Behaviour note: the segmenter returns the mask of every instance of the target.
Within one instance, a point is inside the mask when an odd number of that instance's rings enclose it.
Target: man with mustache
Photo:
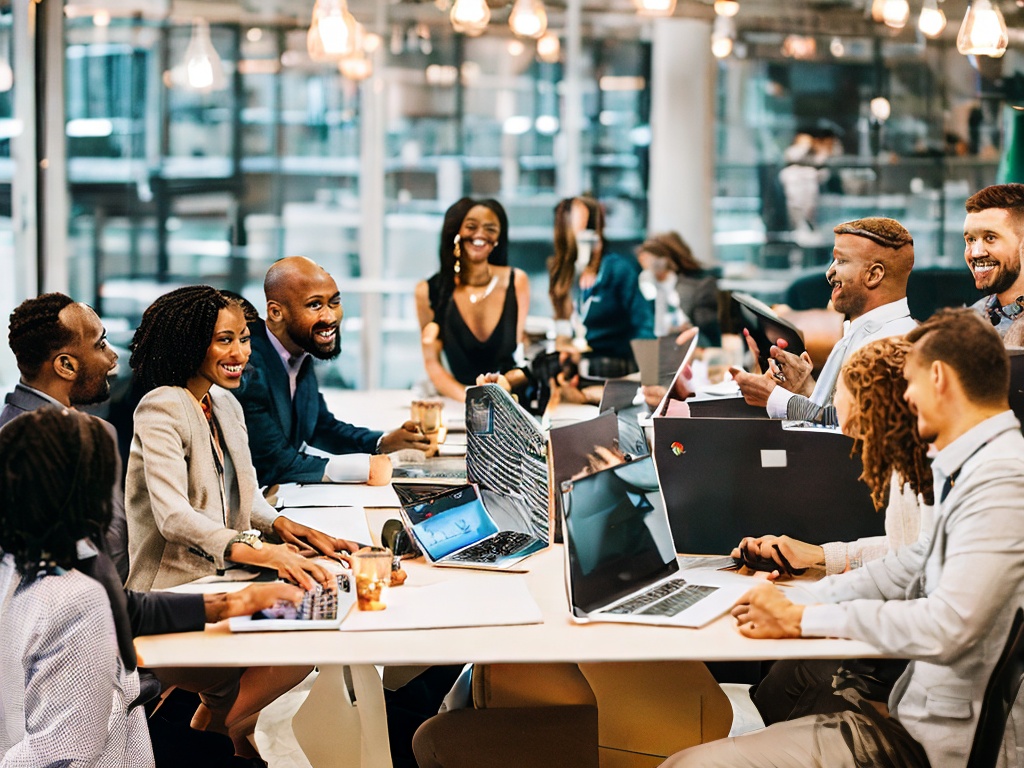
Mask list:
[[[418,432],[414,422],[408,421],[392,432],[380,433],[335,419],[320,393],[311,358],[330,361],[341,353],[339,329],[343,312],[338,285],[326,270],[303,256],[283,258],[271,266],[265,278],[264,289],[267,301],[267,318],[250,323],[252,353],[240,388],[234,393],[244,409],[252,458],[260,483],[267,485],[287,482],[360,481],[381,484],[390,481],[390,462],[383,454],[406,448],[427,449],[430,441]],[[310,446],[334,455],[330,459],[305,453],[304,446]]]
[[[1024,249],[1024,184],[1011,183],[986,187],[968,198],[965,204],[967,214],[964,226],[965,251],[964,256],[978,289],[989,293],[971,307],[987,318],[1002,337],[1024,310],[1024,279],[1021,272],[1021,260]]]

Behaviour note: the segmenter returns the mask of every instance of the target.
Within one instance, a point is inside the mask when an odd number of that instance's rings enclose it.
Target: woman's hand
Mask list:
[[[477,385],[481,385],[491,383],[497,384],[508,392],[512,392],[512,386],[506,376],[500,373],[485,373],[478,375],[476,382]]]
[[[732,551],[731,556],[740,559],[745,553],[747,557],[759,558],[774,561],[779,569],[769,572],[768,580],[775,580],[784,575],[789,575],[807,568],[824,568],[825,562],[824,551],[821,546],[811,544],[785,536],[766,535],[761,537],[747,537],[741,540],[739,546]]]
[[[235,542],[227,554],[227,559],[239,563],[274,569],[281,578],[291,581],[303,589],[309,591],[314,589],[318,583],[329,591],[336,591],[337,586],[335,576],[319,563],[300,554],[298,548],[291,544],[276,544],[264,543],[258,550],[244,543]]]
[[[347,557],[338,553],[343,552],[352,553],[362,545],[352,541],[333,537],[318,530],[308,527],[283,516],[278,516],[273,523],[273,531],[287,544],[295,546],[295,551],[305,557],[314,557],[321,555],[337,561],[347,562]]]

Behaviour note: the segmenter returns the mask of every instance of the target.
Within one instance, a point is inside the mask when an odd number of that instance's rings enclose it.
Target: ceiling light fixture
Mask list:
[[[222,62],[212,43],[208,21],[202,18],[196,18],[193,23],[191,38],[185,52],[184,69],[184,85],[194,90],[205,92],[224,89],[227,85]]]
[[[543,0],[515,0],[508,22],[511,30],[516,36],[534,39],[539,39],[547,30],[547,15]]]
[[[881,97],[876,97],[870,100],[869,109],[870,113],[873,119],[879,123],[883,123],[888,120],[891,114],[891,105],[888,99]]]
[[[740,5],[738,0],[715,0],[714,5],[714,10],[716,15],[729,17],[733,17],[737,15],[740,9]]]
[[[722,59],[727,57],[732,53],[736,34],[736,28],[732,17],[723,15],[715,17],[711,38],[711,50],[713,55],[717,58]]]
[[[343,77],[355,81],[360,81],[368,78],[373,73],[373,64],[367,53],[366,41],[368,36],[365,32],[363,25],[357,22],[351,40],[351,52],[338,62],[338,68]]]
[[[1008,43],[1008,35],[1005,21],[999,9],[988,0],[975,0],[969,5],[957,37],[957,50],[964,55],[984,55],[996,58],[1000,57],[1005,53]]]
[[[486,0],[456,0],[450,11],[450,20],[453,28],[456,32],[473,37],[481,35],[486,29],[490,20],[491,12]]]
[[[316,0],[312,14],[311,22],[307,35],[307,50],[313,61],[337,61],[355,51],[356,21],[349,11],[345,0]]]
[[[669,16],[673,14],[676,6],[676,0],[635,0],[636,6],[639,13],[643,15],[656,16]]]
[[[549,63],[555,63],[559,61],[561,50],[560,41],[557,35],[550,31],[537,40],[536,47],[538,57],[542,62]]]
[[[938,6],[937,0],[923,0],[923,5],[919,16],[918,25],[919,30],[927,37],[931,38],[935,38],[942,34],[946,26],[947,22],[945,14]]]
[[[908,0],[885,0],[882,10],[883,22],[886,26],[896,29],[902,29],[906,24],[909,18],[910,10]]]

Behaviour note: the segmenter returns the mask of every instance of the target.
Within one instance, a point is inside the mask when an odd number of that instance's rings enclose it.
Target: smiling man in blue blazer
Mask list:
[[[267,485],[286,482],[356,481],[387,482],[390,477],[390,463],[384,454],[405,448],[427,449],[429,442],[410,420],[389,434],[358,427],[335,418],[320,394],[312,359],[331,360],[341,352],[339,330],[343,312],[338,285],[328,272],[311,260],[299,256],[281,259],[270,267],[264,282],[268,318],[250,323],[251,355],[241,387],[235,392],[244,409],[252,458],[260,483]],[[331,459],[305,453],[306,445],[333,455]]]

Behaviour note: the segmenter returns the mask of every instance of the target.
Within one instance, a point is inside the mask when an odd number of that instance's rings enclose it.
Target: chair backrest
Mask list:
[[[977,728],[966,768],[995,768],[1001,748],[1006,723],[1024,678],[1024,609],[1018,608],[1014,616],[1006,645],[990,677],[983,700]]]

